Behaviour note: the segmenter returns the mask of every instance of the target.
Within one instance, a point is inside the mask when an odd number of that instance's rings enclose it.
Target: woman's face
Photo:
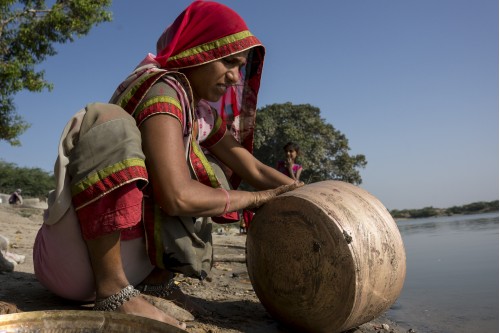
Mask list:
[[[185,74],[191,85],[196,105],[200,99],[203,99],[212,102],[218,101],[224,94],[229,86],[237,84],[240,80],[240,69],[247,64],[246,63],[249,50],[248,50],[202,65],[180,70]]]

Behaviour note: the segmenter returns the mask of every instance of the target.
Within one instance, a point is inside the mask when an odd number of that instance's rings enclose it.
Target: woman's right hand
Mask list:
[[[254,198],[254,203],[247,207],[247,209],[255,209],[259,207],[273,199],[279,195],[296,189],[305,185],[303,182],[294,182],[293,184],[285,185],[280,186],[274,189],[267,190],[261,191],[253,192]]]

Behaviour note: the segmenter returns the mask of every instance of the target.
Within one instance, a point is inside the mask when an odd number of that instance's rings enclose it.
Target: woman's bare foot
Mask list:
[[[151,293],[150,295],[163,298],[174,303],[189,312],[194,313],[192,314],[208,315],[209,311],[198,305],[192,301],[191,297],[183,293],[181,289],[177,285],[173,285],[164,295],[159,295],[155,293]],[[157,286],[164,284],[174,278],[174,274],[168,271],[155,268],[145,280],[140,285]]]
[[[116,312],[134,315],[148,318],[163,322],[182,329],[186,329],[186,324],[165,313],[151,304],[140,295],[130,299],[117,309]]]
[[[86,242],[90,257],[96,285],[96,302],[94,309],[105,311],[113,310],[118,312],[145,317],[166,323],[178,328],[185,329],[186,325],[169,315],[154,306],[145,299],[130,285],[123,268],[120,251],[120,232],[117,231]],[[114,306],[116,300],[120,304],[119,308]]]

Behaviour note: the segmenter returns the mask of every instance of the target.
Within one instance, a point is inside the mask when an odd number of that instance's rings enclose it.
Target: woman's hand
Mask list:
[[[254,209],[259,207],[273,199],[279,195],[296,189],[297,188],[304,186],[304,182],[296,182],[289,185],[283,185],[278,187],[274,189],[268,190],[263,191],[253,192],[254,196],[254,203],[247,207],[247,209]]]

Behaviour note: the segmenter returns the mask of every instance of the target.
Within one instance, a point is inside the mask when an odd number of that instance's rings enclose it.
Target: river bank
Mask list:
[[[186,294],[190,295],[195,303],[212,312],[210,316],[200,317],[187,321],[187,331],[195,333],[212,333],[225,332],[229,333],[250,332],[268,333],[289,332],[289,330],[273,319],[262,306],[254,292],[247,273],[245,262],[245,246],[246,236],[238,233],[236,229],[221,228],[218,233],[214,233],[214,267],[209,278],[202,282],[188,278],[178,277],[179,286]],[[13,272],[0,273],[0,301],[7,302],[15,306],[19,311],[60,310],[76,310],[89,309],[90,304],[79,304],[56,297],[39,284],[34,275],[32,255],[34,239],[41,224],[43,209],[36,208],[11,207],[7,205],[0,205],[0,234],[11,240],[8,251],[25,256],[24,262],[16,266]],[[401,333],[412,331],[410,327],[398,325],[385,315],[383,315],[348,332],[353,333],[386,332]]]

